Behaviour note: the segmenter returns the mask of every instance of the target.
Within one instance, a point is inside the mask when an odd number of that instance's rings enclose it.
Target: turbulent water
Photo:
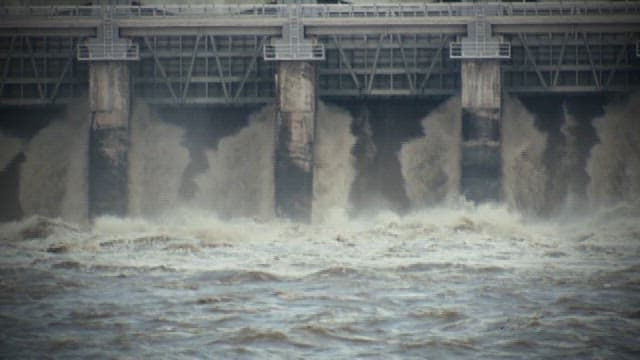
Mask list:
[[[192,358],[488,358],[554,357],[633,359],[640,353],[640,228],[638,208],[620,207],[585,218],[548,222],[528,222],[503,207],[434,209],[403,216],[383,214],[367,220],[332,222],[307,226],[279,222],[221,221],[203,212],[177,212],[157,222],[129,219],[100,218],[89,232],[59,221],[35,217],[0,228],[0,353],[9,358]]]
[[[424,136],[413,140],[403,145],[399,154],[405,190],[414,208],[420,208],[430,205],[439,204],[447,200],[451,200],[459,195],[460,175],[461,144],[460,137],[461,120],[460,101],[459,97],[453,97],[430,113],[421,123],[424,132]]]
[[[503,189],[505,202],[514,208],[535,213],[541,212],[546,206],[548,200],[547,195],[548,174],[544,162],[544,153],[547,143],[547,137],[534,126],[534,116],[526,110],[517,99],[508,98],[504,99],[503,118],[509,120],[502,123],[502,133]]]
[[[633,199],[640,200],[640,94],[636,94],[625,101],[611,104],[606,109],[604,116],[597,118],[594,122],[599,138],[599,143],[592,149],[587,168],[591,180],[588,191],[592,205],[597,206],[602,205],[609,206],[623,200]]]
[[[38,132],[25,146],[24,152],[26,160],[21,167],[19,193],[20,204],[24,213],[28,215],[35,214],[50,216],[60,216],[73,221],[81,221],[87,217],[87,210],[86,206],[88,196],[86,164],[88,157],[88,145],[89,123],[86,115],[88,112],[86,106],[74,104],[69,106],[64,117],[53,119],[50,125]]]
[[[195,144],[186,125],[162,120],[156,109],[137,103],[132,114],[129,183],[130,219],[100,217],[90,226],[81,220],[86,214],[87,121],[73,116],[87,111],[71,108],[65,119],[56,119],[28,140],[0,132],[0,166],[4,168],[23,152],[18,199],[26,218],[0,224],[0,358],[340,358],[568,358],[593,359],[634,359],[640,356],[640,164],[637,97],[609,104],[601,117],[593,120],[598,143],[586,152],[578,142],[580,125],[565,107],[560,131],[561,145],[536,125],[538,119],[518,99],[506,99],[502,116],[504,204],[476,205],[457,200],[459,179],[459,98],[449,99],[421,120],[423,134],[405,143],[397,154],[404,190],[414,210],[402,216],[379,208],[355,219],[344,216],[351,208],[348,196],[361,168],[353,149],[362,134],[351,134],[353,117],[346,110],[320,102],[315,146],[314,223],[306,226],[273,219],[273,145],[274,106],[267,106],[248,116],[247,126],[212,143]],[[553,219],[533,216],[572,196],[557,191],[584,193],[586,209],[566,205]],[[561,153],[555,167],[547,166],[551,144]],[[570,178],[579,172],[589,177],[580,191]]]

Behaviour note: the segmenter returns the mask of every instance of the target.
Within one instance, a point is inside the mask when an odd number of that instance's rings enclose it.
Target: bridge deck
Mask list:
[[[448,45],[464,36],[478,6],[489,6],[494,15],[485,17],[493,34],[511,45],[511,58],[502,62],[504,90],[511,93],[578,93],[640,90],[640,60],[637,56],[637,43],[640,38],[640,2],[564,2],[562,3],[428,4],[352,6],[348,5],[300,5],[300,21],[305,27],[305,36],[323,44],[326,49],[326,60],[318,63],[318,94],[324,97],[406,97],[445,96],[459,91],[460,62],[449,57]],[[161,6],[119,6],[111,8],[121,37],[132,39],[140,47],[140,61],[131,64],[132,80],[136,97],[155,103],[174,104],[239,104],[271,102],[274,98],[274,64],[262,60],[262,46],[272,38],[282,36],[282,29],[287,20],[288,5],[202,6],[165,5]],[[76,60],[76,47],[97,34],[104,8],[88,6],[47,6],[33,7],[0,8],[0,105],[43,104],[66,101],[85,92],[87,87],[87,64]]]

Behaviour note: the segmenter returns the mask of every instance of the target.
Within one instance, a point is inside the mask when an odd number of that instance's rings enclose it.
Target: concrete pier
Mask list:
[[[91,122],[89,170],[89,214],[91,218],[102,215],[126,215],[128,204],[128,178],[127,174],[128,164],[130,95],[128,64],[124,62],[108,61],[91,63],[89,71],[89,99]]]
[[[315,68],[311,63],[299,61],[283,61],[278,64],[277,77],[277,102],[278,106],[276,128],[275,167],[275,199],[276,215],[302,222],[310,222],[312,205],[313,189],[313,151],[315,127],[316,99]]]
[[[461,171],[461,192],[469,200],[477,202],[501,200],[502,194],[501,157],[500,147],[501,97],[501,73],[499,60],[463,60],[461,72],[462,100],[462,148]]]

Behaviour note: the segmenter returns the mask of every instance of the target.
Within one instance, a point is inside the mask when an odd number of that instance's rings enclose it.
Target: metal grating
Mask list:
[[[499,12],[499,8],[494,4],[484,6],[477,6],[465,10],[475,17],[473,21],[467,24],[467,36],[460,41],[456,42],[450,44],[450,58],[455,59],[506,59],[511,58],[510,43],[502,42],[497,38],[492,36],[491,25],[486,19],[486,15],[494,16]]]
[[[482,42],[478,42],[473,40],[464,40],[459,42],[451,42],[449,49],[449,55],[451,59],[507,59],[511,58],[511,43],[502,42],[495,40],[490,40]]]
[[[283,25],[283,37],[280,39],[272,39],[270,44],[265,44],[263,51],[263,56],[264,60],[272,61],[276,60],[293,61],[297,61],[304,60],[308,61],[317,60],[325,60],[325,52],[323,44],[314,44],[312,41],[304,39],[304,27],[301,20],[302,13],[300,6],[288,6],[287,9],[288,16],[287,23]]]
[[[299,44],[293,48],[288,44],[277,44],[273,45],[265,44],[263,51],[263,58],[268,61],[287,60],[305,60],[309,61],[320,60],[325,60],[325,47],[321,44]]]
[[[98,30],[97,38],[86,40],[85,44],[78,45],[77,52],[77,58],[81,61],[110,61],[117,60],[134,61],[139,60],[139,46],[128,39],[123,39],[119,37],[118,25],[114,19],[115,8],[110,6],[102,6],[101,13],[102,20]]]
[[[130,41],[123,42],[107,44],[99,43],[79,44],[77,48],[77,59],[80,61],[107,61],[111,60],[122,61],[136,61],[140,59],[139,50],[139,45]]]

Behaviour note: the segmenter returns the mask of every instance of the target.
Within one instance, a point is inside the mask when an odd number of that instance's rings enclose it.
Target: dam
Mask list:
[[[380,1],[371,5],[364,0],[0,0],[0,358],[5,359],[555,359],[637,359],[640,352],[640,1]]]
[[[323,142],[321,125],[319,101],[334,103],[401,102],[421,105],[458,97],[456,126],[458,150],[455,160],[459,174],[448,180],[468,200],[479,203],[504,199],[502,135],[509,120],[504,117],[505,97],[538,99],[552,96],[605,97],[627,96],[640,89],[640,4],[636,2],[434,3],[318,4],[303,1],[274,4],[197,5],[183,4],[144,5],[113,1],[98,1],[96,5],[6,6],[0,8],[0,106],[6,117],[79,104],[89,130],[87,169],[88,216],[128,215],[130,204],[130,147],[137,146],[131,136],[136,120],[132,116],[134,104],[142,103],[174,111],[203,108],[223,112],[274,104],[272,188],[268,190],[276,216],[306,222],[312,220],[314,182],[323,182],[314,171],[317,162],[317,143]],[[355,118],[366,118],[371,112],[364,106],[351,112]]]

